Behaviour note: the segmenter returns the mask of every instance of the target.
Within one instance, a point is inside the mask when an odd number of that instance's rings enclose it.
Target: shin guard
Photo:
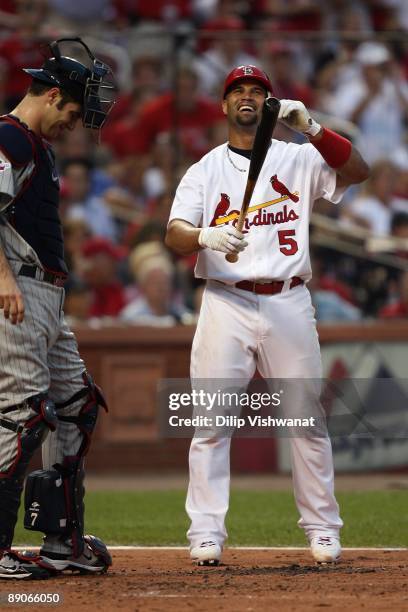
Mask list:
[[[100,406],[107,409],[106,403],[100,390],[93,382],[90,376],[85,372],[83,376],[85,387],[63,404],[57,404],[57,408],[64,408],[77,401],[83,397],[85,401],[76,416],[59,416],[59,421],[76,424],[82,435],[82,440],[78,450],[75,454],[65,456],[61,462],[54,464],[52,470],[38,470],[29,475],[27,479],[25,506],[26,510],[25,521],[25,528],[41,531],[47,535],[59,535],[65,540],[70,540],[74,557],[78,557],[83,552],[84,544],[84,458],[89,449],[92,434],[95,427]],[[38,510],[38,517],[34,516]]]
[[[55,407],[44,393],[26,400],[25,405],[7,408],[1,412],[0,424],[1,428],[14,432],[15,436],[13,443],[16,449],[15,455],[10,464],[1,468],[3,470],[0,474],[0,551],[7,549],[11,546],[26,472],[30,461],[35,451],[41,444],[48,429],[55,429],[56,416]],[[16,416],[18,409],[32,416],[33,409],[36,414],[21,424]]]

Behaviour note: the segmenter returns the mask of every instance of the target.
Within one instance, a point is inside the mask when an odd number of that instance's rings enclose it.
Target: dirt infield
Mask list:
[[[408,610],[408,551],[344,551],[342,562],[333,567],[314,565],[308,551],[280,550],[228,550],[224,553],[223,564],[216,568],[201,568],[191,565],[185,550],[152,550],[114,551],[114,566],[105,576],[66,576],[40,582],[0,583],[1,609],[23,609],[5,603],[6,593],[60,593],[64,602],[54,607],[65,612],[126,610],[134,612],[203,611],[212,608],[226,612],[260,610],[299,611],[315,610],[326,607],[336,611],[355,610]],[[27,604],[23,608],[38,611],[55,606]]]

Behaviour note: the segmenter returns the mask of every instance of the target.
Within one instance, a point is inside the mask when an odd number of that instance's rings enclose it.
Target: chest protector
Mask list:
[[[45,269],[54,272],[68,273],[64,258],[63,233],[58,209],[59,203],[59,183],[54,154],[50,145],[31,131],[15,118],[10,116],[0,117],[0,146],[15,168],[34,161],[34,169],[30,177],[24,182],[6,213],[7,218],[14,228],[35,251]]]

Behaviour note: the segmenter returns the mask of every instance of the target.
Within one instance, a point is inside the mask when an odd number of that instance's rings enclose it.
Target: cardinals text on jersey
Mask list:
[[[345,189],[336,189],[336,173],[327,164],[311,144],[300,145],[273,140],[260,173],[250,204],[244,229],[249,245],[241,255],[237,264],[227,262],[223,253],[205,249],[199,252],[195,276],[233,283],[243,280],[285,280],[298,276],[307,281],[311,276],[309,249],[309,226],[311,210],[316,199],[323,198],[338,204]],[[249,169],[249,159],[232,151],[227,156],[227,143],[212,150],[197,163],[190,167],[178,187],[169,219],[184,219],[195,226],[207,227],[237,222],[248,174],[239,170]]]

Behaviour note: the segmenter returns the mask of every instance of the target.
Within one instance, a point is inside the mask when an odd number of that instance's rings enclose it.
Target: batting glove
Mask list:
[[[216,251],[220,251],[224,253],[237,253],[243,251],[249,243],[243,239],[243,233],[232,226],[227,225],[222,227],[208,227],[201,230],[198,240],[199,244],[204,248],[209,248]]]
[[[282,99],[284,100],[280,100],[280,109],[278,117],[283,123],[292,129],[312,137],[317,135],[321,129],[321,125],[312,119],[308,111],[303,103],[299,101]]]

